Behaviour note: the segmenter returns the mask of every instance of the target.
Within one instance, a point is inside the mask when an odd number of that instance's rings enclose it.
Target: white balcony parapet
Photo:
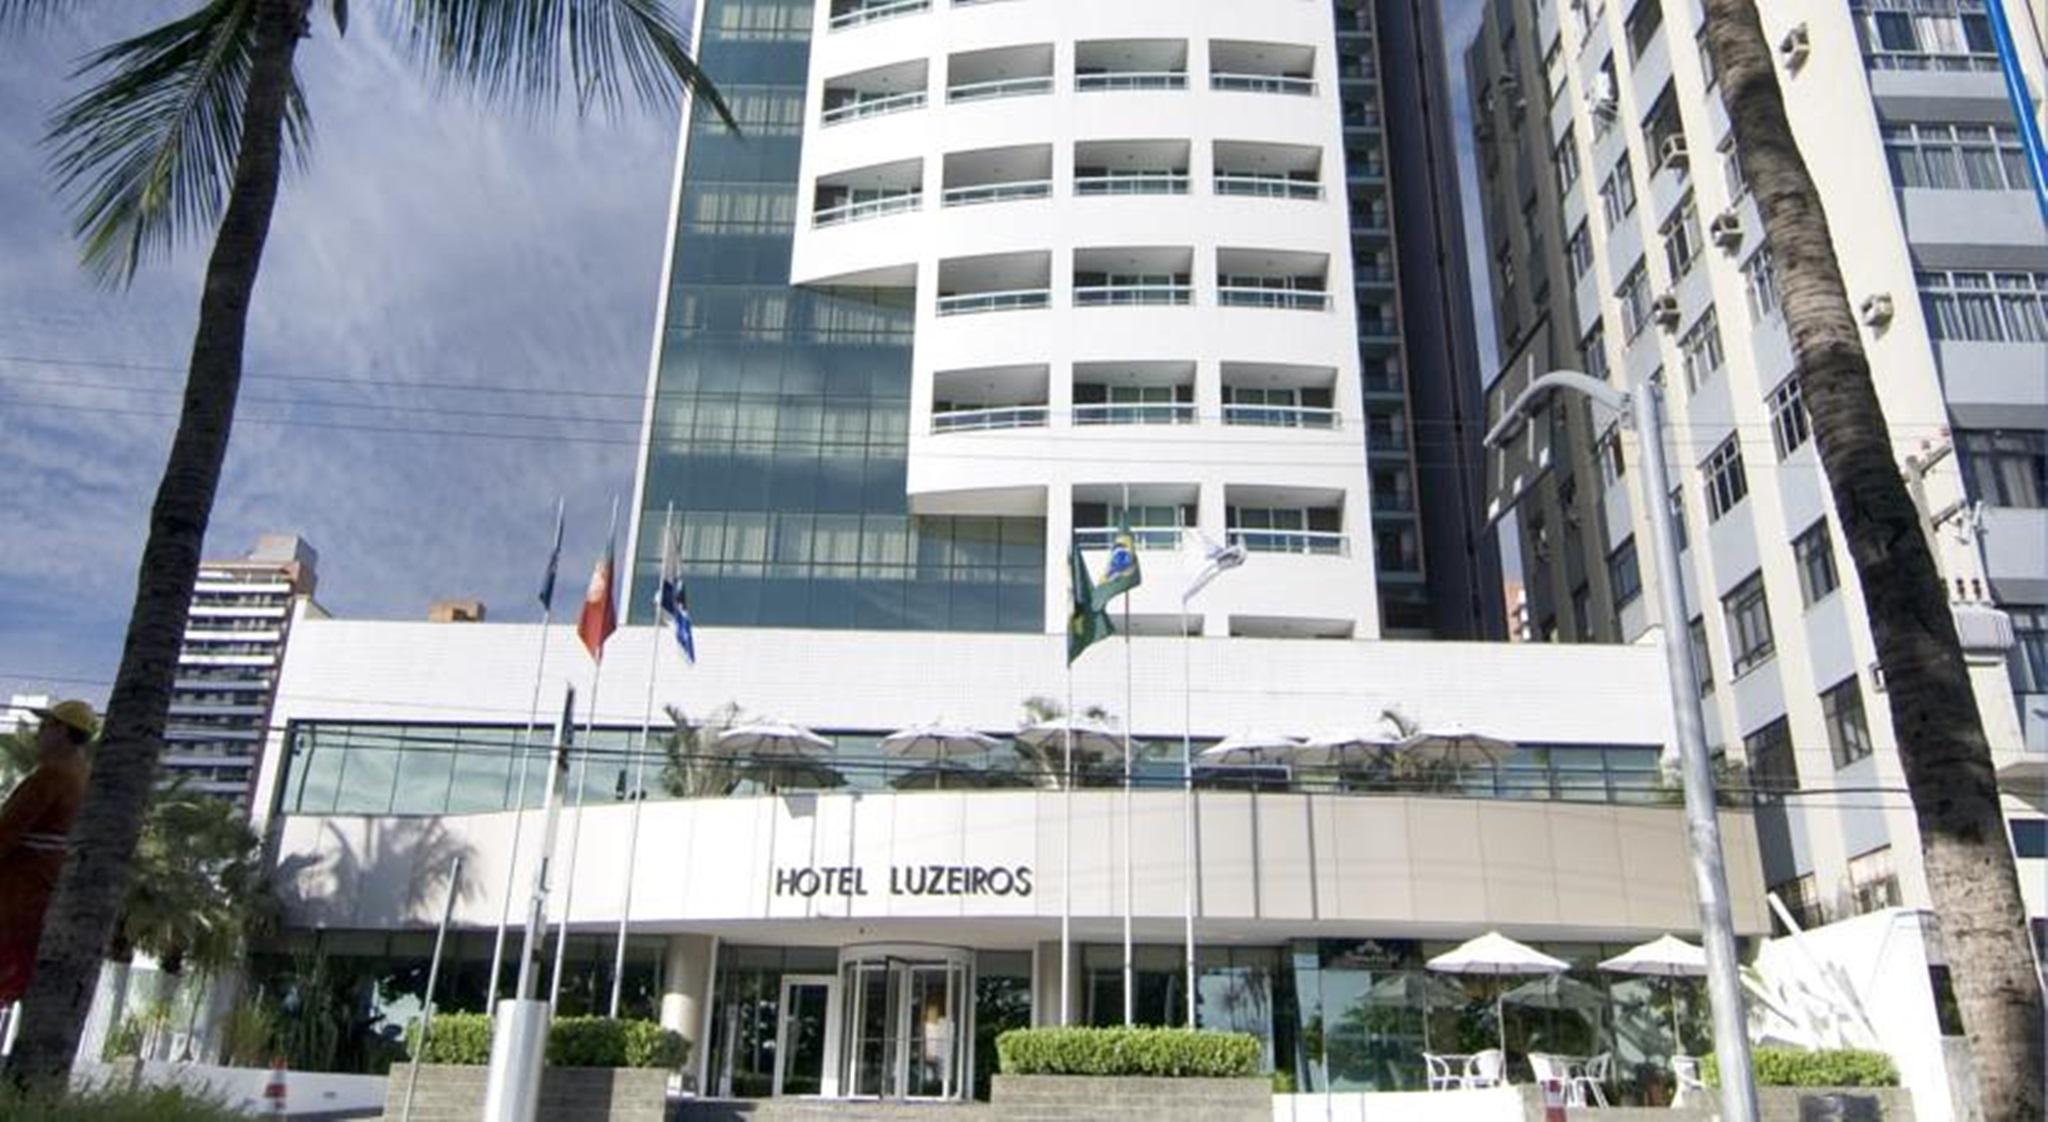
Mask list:
[[[1184,90],[1187,86],[1187,75],[1183,72],[1142,71],[1138,72],[1112,72],[1081,74],[1076,76],[1076,91]]]
[[[1241,404],[1226,404],[1223,408],[1223,421],[1228,425],[1326,429],[1340,428],[1340,415],[1335,409],[1314,407]]]
[[[1182,544],[1183,530],[1177,527],[1133,527],[1131,531],[1135,545],[1141,551],[1167,551],[1178,550]],[[1083,550],[1106,550],[1111,549],[1122,527],[1110,526],[1106,527],[1076,527],[1073,531],[1074,542]]]
[[[1211,89],[1221,91],[1271,93],[1307,96],[1314,95],[1317,83],[1312,79],[1286,76],[1219,72],[1211,75]]]
[[[1214,192],[1220,196],[1250,196],[1308,200],[1317,200],[1323,197],[1322,185],[1315,181],[1307,181],[1281,176],[1218,172],[1214,179]]]
[[[813,228],[821,228],[881,217],[885,215],[921,209],[923,197],[922,192],[913,192],[844,204],[815,211],[813,219]]]
[[[1184,172],[1147,171],[1093,175],[1077,175],[1074,182],[1076,195],[1111,195],[1132,194],[1136,195],[1187,194],[1189,189],[1189,176]]]
[[[1323,291],[1251,287],[1224,286],[1218,288],[1218,303],[1223,306],[1238,307],[1255,307],[1323,311],[1329,308],[1329,294]]]
[[[925,107],[927,94],[922,90],[914,90],[882,97],[856,100],[823,111],[821,120],[824,125],[834,125],[857,119]]]
[[[1044,405],[1027,405],[955,410],[932,414],[932,433],[943,433],[1045,427],[1048,420],[1048,408]]]
[[[829,29],[836,30],[854,27],[928,10],[931,5],[930,0],[884,0],[879,3],[869,3],[857,6],[833,15],[829,22]]]
[[[1050,293],[1048,289],[1029,289],[964,293],[953,295],[940,295],[937,304],[937,314],[942,316],[1011,310],[1047,308],[1050,304]]]
[[[1074,306],[1149,305],[1187,305],[1192,303],[1192,286],[1185,284],[1112,284],[1095,286],[1075,286]]]
[[[1230,543],[1243,546],[1248,552],[1285,553],[1336,556],[1348,556],[1348,544],[1345,535],[1339,532],[1298,530],[1233,529],[1228,532]]]
[[[947,102],[959,103],[1052,93],[1054,82],[1051,76],[1033,76],[966,83],[949,87],[947,91]]]
[[[1072,419],[1075,425],[1156,425],[1191,424],[1196,421],[1195,406],[1191,403],[1166,402],[1081,403],[1073,406]]]
[[[1003,183],[981,184],[946,189],[942,195],[942,205],[946,207],[974,205],[997,202],[1049,198],[1052,192],[1051,180],[1028,180]]]

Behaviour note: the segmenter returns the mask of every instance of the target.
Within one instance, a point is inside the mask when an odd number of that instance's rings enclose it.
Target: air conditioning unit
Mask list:
[[[1689,163],[1689,151],[1686,139],[1682,134],[1664,137],[1659,148],[1659,159],[1662,166],[1678,170],[1684,169]]]
[[[1660,326],[1667,330],[1675,330],[1680,323],[1681,313],[1678,298],[1670,293],[1654,298],[1651,307],[1651,318]]]
[[[1731,252],[1740,248],[1744,237],[1743,223],[1740,217],[1735,211],[1731,210],[1722,213],[1714,218],[1709,225],[1709,234],[1716,245]]]
[[[1887,293],[1877,293],[1867,297],[1859,304],[1859,315],[1865,325],[1874,328],[1881,328],[1889,324],[1894,317],[1895,309],[1893,298]]]
[[[1807,25],[1803,22],[1791,28],[1779,42],[1778,49],[1787,71],[1796,71],[1804,64],[1811,52],[1810,34]]]
[[[1593,114],[1609,118],[1614,117],[1618,109],[1618,96],[1614,82],[1608,74],[1601,72],[1589,83],[1588,94],[1589,108]]]

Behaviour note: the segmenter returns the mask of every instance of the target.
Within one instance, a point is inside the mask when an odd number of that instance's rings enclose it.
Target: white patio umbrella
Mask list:
[[[1607,1006],[1606,996],[1596,987],[1560,974],[1554,974],[1537,978],[1507,990],[1502,996],[1503,1002],[1530,1008],[1570,1012],[1597,1017]]]
[[[1562,973],[1570,967],[1566,962],[1492,931],[1428,960],[1429,969],[1445,973],[1508,976]],[[1501,1054],[1506,1057],[1504,1018],[1502,1014],[1502,992],[1496,988],[1496,1022]]]
[[[1209,764],[1232,765],[1251,765],[1284,762],[1302,743],[1297,739],[1273,733],[1244,733],[1229,737],[1197,753],[1197,759]]]
[[[1291,761],[1299,766],[1322,769],[1339,769],[1364,765],[1383,756],[1398,744],[1398,739],[1372,730],[1334,733],[1313,737],[1293,750]]]
[[[962,774],[961,770],[950,766],[956,757],[986,753],[1000,745],[996,739],[973,729],[936,723],[904,729],[885,737],[879,745],[887,755],[899,758],[931,761],[934,766],[911,773],[927,777],[932,788],[942,787],[945,778]]]
[[[832,742],[807,729],[785,722],[763,721],[736,726],[721,733],[717,739],[718,746],[737,755],[797,757],[816,757],[829,754],[833,748]]]
[[[1683,1054],[1675,1001],[1675,978],[1705,976],[1707,968],[1703,949],[1666,933],[1657,939],[1637,946],[1599,963],[1599,968],[1605,971],[1643,976],[1661,977],[1667,979],[1667,1006],[1670,1015],[1674,1054]]]
[[[1120,755],[1123,749],[1123,737],[1102,721],[1085,716],[1056,718],[1027,726],[1016,735],[1016,743],[1039,761],[1042,765],[1063,776],[1069,733],[1074,757],[1078,759]]]
[[[1461,724],[1449,724],[1420,730],[1403,738],[1397,746],[1400,751],[1417,758],[1439,760],[1461,767],[1477,762],[1496,764],[1506,759],[1517,747],[1513,742],[1494,736],[1477,732]]]

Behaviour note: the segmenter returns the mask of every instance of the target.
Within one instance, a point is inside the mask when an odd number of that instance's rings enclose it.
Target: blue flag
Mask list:
[[[537,597],[545,612],[551,612],[553,596],[557,577],[563,539],[563,503],[558,499],[557,519],[555,526],[552,547]]]
[[[688,661],[693,665],[696,660],[692,619],[681,574],[680,545],[672,523],[665,519],[663,536],[660,575],[657,592],[657,605],[662,623],[673,628],[676,640]]]

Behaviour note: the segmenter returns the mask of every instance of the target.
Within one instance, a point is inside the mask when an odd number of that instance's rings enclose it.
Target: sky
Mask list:
[[[318,600],[337,616],[420,619],[434,599],[480,597],[496,620],[529,618],[559,494],[569,509],[563,573],[573,588],[600,547],[611,495],[629,503],[668,216],[677,124],[674,110],[636,110],[615,119],[506,114],[434,88],[362,17],[342,39],[323,21],[298,53],[316,131],[310,168],[286,179],[255,294],[241,406],[207,540],[206,557],[240,556],[265,532],[297,532],[320,552]],[[134,0],[0,42],[0,528],[0,699],[18,692],[103,699],[116,667],[154,489],[164,464],[193,326],[206,245],[196,242],[118,291],[101,290],[82,270],[40,138],[50,109],[80,86],[71,73],[87,50],[191,7],[171,0]],[[1478,0],[1445,0],[1453,76],[1478,19]],[[1463,88],[1451,96],[1467,186],[1468,242],[1477,242]],[[1491,354],[1489,317],[1479,316],[1483,348]]]

